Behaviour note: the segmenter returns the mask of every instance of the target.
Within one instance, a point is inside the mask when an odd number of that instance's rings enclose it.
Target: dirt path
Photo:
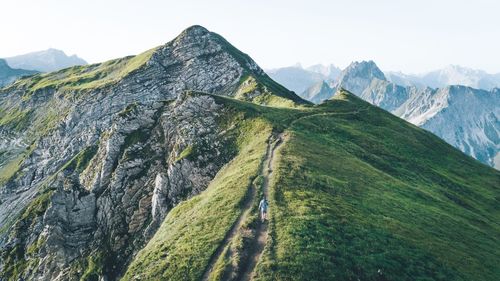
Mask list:
[[[248,263],[245,267],[243,272],[238,279],[243,281],[252,280],[254,276],[254,271],[255,267],[259,260],[263,252],[268,236],[268,221],[266,220],[263,224],[259,220],[259,224],[256,230],[256,239],[254,240],[254,244],[251,248],[252,250],[248,259]],[[273,172],[273,162],[275,151],[283,142],[283,136],[281,133],[278,137],[269,144],[267,154],[266,160],[262,168],[261,176],[263,176],[262,191],[265,197],[268,198],[268,189],[270,178]],[[271,206],[269,209],[273,208]]]
[[[212,256],[207,266],[202,279],[204,281],[208,281],[216,263],[223,253],[225,248],[229,245],[241,227],[245,219],[249,216],[252,209],[252,203],[261,198],[257,198],[258,190],[256,186],[252,184],[245,198],[243,205],[243,210],[241,214],[226,234],[224,238]],[[268,220],[261,224],[259,216],[259,223],[255,230],[255,238],[252,243],[247,261],[241,268],[242,272],[236,278],[236,280],[246,281],[253,280],[255,273],[255,268],[264,250],[268,236]],[[268,190],[269,184],[273,171],[273,162],[275,151],[283,142],[283,133],[277,136],[272,135],[269,139],[265,157],[263,160],[261,174],[263,178],[262,191],[265,197],[268,198]],[[368,109],[368,107],[351,112],[325,112],[303,116],[291,122],[290,126],[302,119],[309,118],[319,115],[340,115],[357,114]],[[269,210],[272,210],[272,206],[270,206]]]
[[[229,244],[237,233],[246,218],[250,213],[252,209],[252,203],[256,200],[258,200],[257,195],[258,191],[254,185],[252,184],[246,196],[243,205],[243,211],[227,233],[210,259],[202,278],[203,281],[207,281],[209,278],[213,270],[216,263],[224,252],[224,250]],[[262,169],[259,174],[263,176],[263,185],[262,183],[263,192],[267,199],[267,192],[269,181],[269,176],[272,172],[272,161],[276,147],[283,142],[281,135],[276,139],[271,138],[269,139],[265,157],[262,164]],[[249,280],[248,278],[244,278],[247,274],[250,278],[250,274],[255,266],[264,248],[267,238],[267,222],[265,223],[259,223],[259,224],[256,230],[255,251],[252,251],[252,255],[247,266],[244,266],[249,270],[249,273],[242,274],[243,278],[238,278],[242,280]]]

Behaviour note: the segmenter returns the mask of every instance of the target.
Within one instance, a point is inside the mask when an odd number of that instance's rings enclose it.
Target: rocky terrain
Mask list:
[[[304,103],[301,99],[274,82],[247,56],[237,50],[218,35],[197,26],[188,29],[171,42],[138,56],[87,67],[76,67],[19,81],[10,87],[1,90],[2,122],[2,151],[0,213],[2,261],[0,265],[1,276],[6,277],[47,280],[71,280],[85,275],[85,269],[98,259],[101,264],[114,264],[102,273],[111,278],[120,274],[131,257],[155,231],[167,212],[179,202],[203,191],[219,169],[234,156],[235,128],[231,128],[225,116],[226,109],[207,96],[198,96],[193,92],[215,93],[267,104],[287,104]],[[96,75],[102,79],[99,84],[92,84],[84,75]]]
[[[497,280],[500,275],[497,268],[499,254],[498,203],[499,172],[466,156],[434,135],[366,102],[345,90],[339,90],[333,98],[319,105],[309,103],[274,81],[247,55],[241,52],[219,35],[198,25],[184,31],[172,41],[138,55],[86,66],[76,66],[50,73],[41,73],[18,80],[0,91],[0,280],[230,280],[249,278],[256,280],[413,280]],[[365,64],[361,62],[342,75],[344,87],[371,85],[398,93],[400,88],[391,86],[376,69],[358,69]],[[455,94],[449,92],[422,108],[414,107],[402,113],[416,120],[437,118],[421,118],[431,107],[456,101],[446,98]],[[269,199],[269,219],[263,224],[258,217],[258,202],[264,195]],[[370,102],[397,107],[400,101],[373,94]],[[369,74],[373,81],[350,79],[350,73]],[[412,93],[401,94],[401,108],[415,97]],[[460,102],[470,104],[476,95],[463,87],[466,99]],[[323,82],[319,90],[331,91],[332,87]],[[488,128],[487,137],[494,136],[496,127]],[[495,115],[475,122],[493,121]],[[461,113],[449,110],[450,119]]]

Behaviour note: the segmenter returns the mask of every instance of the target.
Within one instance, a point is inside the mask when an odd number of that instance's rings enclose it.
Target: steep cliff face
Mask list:
[[[263,104],[290,105],[304,103],[300,98],[269,79],[253,60],[233,47],[221,37],[199,26],[195,26],[188,29],[171,42],[140,55],[83,67],[75,67],[50,74],[40,74],[28,79],[21,80],[0,92],[0,100],[2,109],[0,137],[1,143],[0,237],[1,255],[0,270],[2,278],[26,278],[48,280],[69,280],[102,276],[113,279],[120,275],[131,257],[154,233],[168,211],[179,202],[203,191],[219,169],[236,154],[237,127],[233,126],[225,108],[211,97],[194,91],[230,96]]]

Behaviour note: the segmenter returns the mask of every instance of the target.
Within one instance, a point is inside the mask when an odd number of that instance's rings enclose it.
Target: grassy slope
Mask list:
[[[142,280],[157,280],[161,279],[178,280],[195,280],[200,278],[211,256],[241,211],[241,203],[247,193],[248,187],[256,176],[266,148],[266,142],[271,132],[270,124],[260,119],[252,119],[245,121],[240,121],[235,129],[240,136],[238,141],[239,155],[221,170],[205,192],[175,207],[168,215],[155,236],[137,256],[134,262],[130,265],[129,270],[123,279],[128,280],[138,277]]]
[[[271,184],[271,232],[263,260],[257,267],[259,280],[387,280],[498,280],[500,273],[496,266],[500,257],[499,228],[500,214],[498,206],[500,176],[498,172],[464,155],[431,134],[405,122],[350,95],[342,94],[335,100],[314,109],[273,109],[221,98],[225,102],[252,117],[261,116],[258,127],[252,126],[245,140],[247,144],[238,157],[220,172],[207,191],[173,209],[154,238],[137,256],[124,279],[128,280],[138,275],[143,280],[163,277],[169,280],[197,280],[202,275],[208,260],[240,212],[238,205],[245,193],[250,178],[254,176],[265,148],[264,141],[269,134],[269,123],[278,131],[287,129],[287,141],[278,152],[275,176]]]
[[[131,56],[113,60],[102,63],[85,66],[75,66],[55,72],[44,74],[43,73],[23,79],[19,80],[10,87],[25,87],[27,91],[24,98],[28,98],[35,91],[46,88],[54,88],[70,90],[82,90],[96,88],[104,86],[108,84],[116,82],[143,66],[151,57],[156,49],[154,48],[135,56]]]
[[[361,114],[341,115],[317,115],[301,119],[289,128],[290,139],[279,153],[280,160],[271,191],[272,234],[275,242],[267,250],[264,261],[260,264],[258,280],[369,280],[498,280],[500,276],[500,227],[499,196],[500,174],[461,153],[429,133],[407,123],[375,107],[371,107]],[[342,95],[340,99],[330,102],[322,107],[345,110],[368,106],[353,96]]]

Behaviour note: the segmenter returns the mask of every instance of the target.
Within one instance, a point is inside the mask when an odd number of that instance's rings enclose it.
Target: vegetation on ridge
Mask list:
[[[9,87],[24,87],[26,90],[25,98],[28,98],[35,91],[47,88],[53,88],[69,90],[82,90],[101,87],[118,81],[145,64],[151,57],[157,48],[154,48],[135,56],[130,56],[112,60],[101,63],[89,65],[72,67],[55,72],[47,73],[42,73],[19,80]]]
[[[276,154],[276,170],[270,186],[270,236],[262,259],[256,267],[256,280],[354,280],[497,280],[500,274],[496,266],[500,255],[498,193],[499,173],[466,156],[431,134],[366,103],[344,91],[335,98],[315,108],[295,109],[270,108],[219,97],[219,101],[245,114],[246,118],[267,120],[278,131],[285,130],[289,138]],[[227,173],[233,163],[222,170],[206,191],[173,209],[154,238],[137,256],[125,276],[125,281],[139,276],[144,280],[153,280],[156,275],[171,280],[198,280],[203,273],[209,258],[241,211],[231,207],[240,202],[248,182],[242,183],[237,174]],[[224,209],[213,203],[216,198],[224,198]],[[235,161],[241,161],[245,157],[240,154]]]

